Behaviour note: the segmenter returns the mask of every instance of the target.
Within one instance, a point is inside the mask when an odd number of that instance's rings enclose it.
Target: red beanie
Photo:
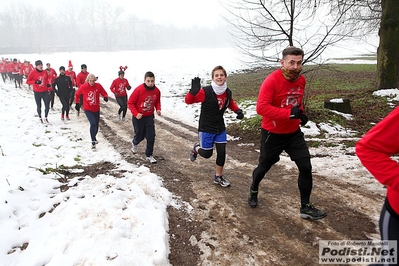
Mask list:
[[[73,64],[72,66],[71,60],[69,60],[68,67],[69,68],[73,68]]]

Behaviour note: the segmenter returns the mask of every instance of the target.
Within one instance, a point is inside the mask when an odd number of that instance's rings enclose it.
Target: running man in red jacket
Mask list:
[[[147,142],[145,153],[147,161],[153,164],[157,163],[156,159],[153,156],[153,152],[155,140],[154,110],[161,117],[161,103],[160,99],[161,95],[160,90],[155,85],[155,75],[150,71],[145,73],[144,79],[144,83],[138,86],[129,97],[128,103],[128,107],[132,114],[132,121],[135,134],[132,140],[132,152],[137,154],[137,145],[145,138]]]
[[[43,64],[41,60],[37,60],[35,63],[36,68],[30,73],[27,79],[26,83],[33,86],[34,96],[36,102],[37,108],[37,112],[41,123],[43,123],[41,112],[41,101],[43,100],[45,107],[44,114],[45,112],[45,122],[49,123],[48,119],[49,107],[49,100],[50,88],[51,86],[48,81],[48,76],[47,71],[43,70]]]
[[[295,47],[288,47],[282,51],[281,67],[273,72],[265,79],[260,88],[256,109],[257,113],[262,116],[259,164],[254,170],[252,176],[252,182],[248,199],[248,203],[250,207],[256,207],[258,203],[258,193],[259,185],[261,181],[272,166],[279,161],[280,155],[283,151],[287,152],[291,159],[297,166],[299,171],[298,184],[300,195],[300,217],[306,219],[318,220],[324,218],[327,214],[323,211],[317,209],[311,204],[310,199],[313,184],[310,154],[302,132],[299,125],[305,125],[308,120],[307,116],[303,114],[303,99],[306,82],[305,77],[301,75],[303,58],[304,54],[303,50]]]

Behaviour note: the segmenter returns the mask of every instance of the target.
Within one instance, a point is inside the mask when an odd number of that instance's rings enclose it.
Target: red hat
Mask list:
[[[69,60],[68,67],[69,68],[73,68],[73,64],[72,66],[71,60]]]

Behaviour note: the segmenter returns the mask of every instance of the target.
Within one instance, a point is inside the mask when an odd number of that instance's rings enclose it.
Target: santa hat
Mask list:
[[[72,66],[71,60],[69,60],[68,67],[69,68],[73,68],[73,64]]]

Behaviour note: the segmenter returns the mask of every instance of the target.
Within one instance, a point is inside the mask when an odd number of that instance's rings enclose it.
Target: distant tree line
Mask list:
[[[99,0],[87,0],[78,5],[73,4],[77,2],[65,1],[59,4],[56,11],[51,13],[44,7],[35,7],[30,4],[11,2],[6,11],[0,12],[0,53],[4,54],[11,53],[23,53],[71,51],[104,51],[190,47],[221,47],[227,44],[228,33],[226,29],[216,28],[201,28],[197,27],[185,28],[156,24],[150,20],[142,19],[130,14],[124,8]]]

